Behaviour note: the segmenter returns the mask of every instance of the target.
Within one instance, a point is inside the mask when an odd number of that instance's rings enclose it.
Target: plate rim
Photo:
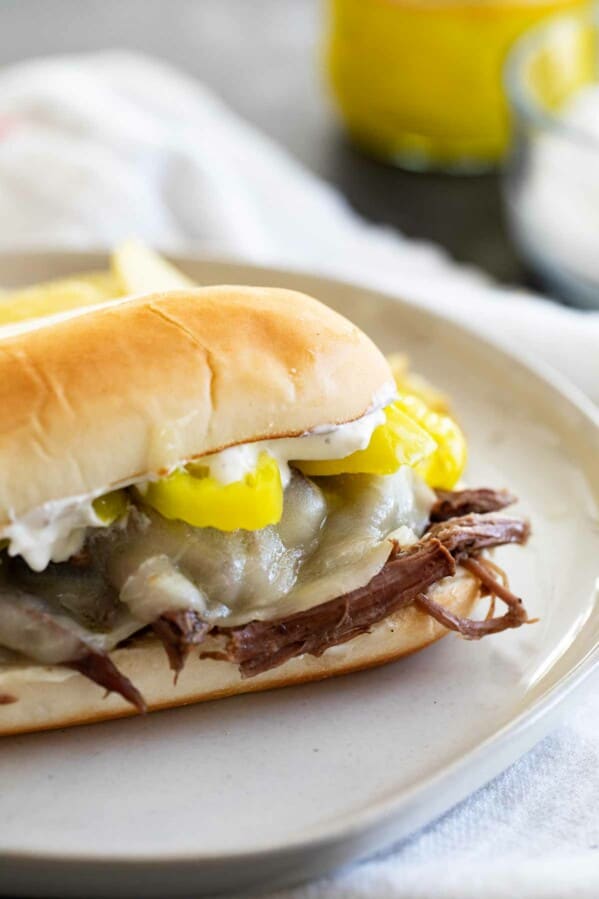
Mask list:
[[[391,822],[420,795],[434,791],[440,783],[458,781],[461,774],[492,750],[496,757],[507,742],[535,729],[555,712],[573,692],[587,681],[599,665],[599,639],[554,685],[534,699],[532,705],[512,718],[462,756],[454,760],[412,787],[351,812],[341,821],[328,822],[318,827],[312,835],[308,833],[266,847],[208,854],[193,850],[150,857],[143,854],[115,855],[108,853],[20,850],[0,851],[2,864],[30,862],[67,866],[84,865],[96,870],[108,868],[123,870],[140,866],[153,869],[172,865],[196,867],[214,865],[225,861],[257,863],[288,854],[324,850],[364,835]],[[458,336],[474,339],[536,379],[577,410],[599,439],[599,409],[581,389],[549,364],[524,350],[517,353],[499,337],[480,332],[473,326],[457,318],[426,307],[416,300],[362,283],[308,270],[300,266],[287,267],[263,265],[231,257],[189,252],[167,252],[163,254],[182,267],[204,265],[244,271],[252,278],[264,273],[270,278],[280,276],[282,281],[299,278],[313,285],[316,294],[320,285],[357,290],[408,309],[422,319],[446,326]],[[105,265],[110,251],[103,248],[81,249],[50,248],[42,250],[0,251],[0,278],[7,261],[13,265],[31,258],[41,265],[48,258],[58,264],[63,257]],[[506,767],[502,762],[493,773],[478,780],[474,789],[478,789]],[[461,799],[473,791],[460,791]]]

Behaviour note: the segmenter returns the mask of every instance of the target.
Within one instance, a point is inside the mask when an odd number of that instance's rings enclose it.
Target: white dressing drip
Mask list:
[[[256,469],[260,455],[265,452],[275,459],[279,467],[283,487],[286,487],[290,479],[289,461],[296,461],[340,459],[368,446],[374,429],[385,422],[385,415],[383,409],[377,409],[355,421],[339,426],[322,426],[300,437],[258,441],[229,448],[215,454],[206,456],[198,461],[209,469],[210,475],[223,484],[233,483],[242,479],[248,474]]]
[[[96,514],[93,505],[93,497],[78,497],[67,500],[49,502],[40,507],[13,521],[2,529],[1,536],[9,541],[8,555],[23,557],[33,571],[43,571],[50,561],[59,562],[65,561],[82,548],[88,527],[99,527],[105,524]]]

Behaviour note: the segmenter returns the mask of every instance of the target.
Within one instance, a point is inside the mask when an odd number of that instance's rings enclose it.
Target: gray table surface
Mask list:
[[[205,81],[240,113],[281,143],[315,172],[337,185],[357,211],[372,221],[398,227],[405,235],[432,240],[446,247],[456,259],[482,267],[505,283],[524,283],[527,276],[510,243],[503,220],[498,176],[492,174],[472,177],[410,174],[367,158],[349,145],[338,125],[327,94],[321,58],[326,0],[0,0],[0,64],[4,65],[33,56],[111,48],[128,48],[159,56]]]

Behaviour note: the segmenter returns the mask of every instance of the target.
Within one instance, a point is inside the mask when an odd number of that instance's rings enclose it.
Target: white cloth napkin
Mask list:
[[[33,61],[0,72],[0,248],[63,246],[97,248],[136,235],[161,248],[217,253],[327,273],[388,290],[463,320],[553,364],[599,402],[599,316],[567,310],[520,291],[500,289],[479,273],[454,266],[439,249],[402,239],[398,234],[364,223],[340,197],[231,112],[199,84],[157,62],[125,53]],[[599,895],[599,701],[591,694],[556,732],[494,782],[392,852],[324,881],[276,895],[290,899],[329,897],[403,897],[413,899],[478,899],[594,897]]]

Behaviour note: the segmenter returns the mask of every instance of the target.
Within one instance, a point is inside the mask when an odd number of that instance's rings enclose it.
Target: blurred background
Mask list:
[[[0,7],[0,63],[4,66],[35,56],[113,48],[134,49],[161,58],[202,80],[245,118],[272,137],[312,171],[338,187],[354,209],[371,222],[394,226],[406,236],[433,241],[445,247],[456,260],[476,265],[506,284],[542,286],[555,296],[579,305],[599,305],[599,129],[599,95],[596,89],[596,46],[592,4],[573,0],[277,0],[2,0]],[[506,59],[521,34],[527,34],[511,56],[506,75]],[[538,22],[552,21],[539,32]]]

